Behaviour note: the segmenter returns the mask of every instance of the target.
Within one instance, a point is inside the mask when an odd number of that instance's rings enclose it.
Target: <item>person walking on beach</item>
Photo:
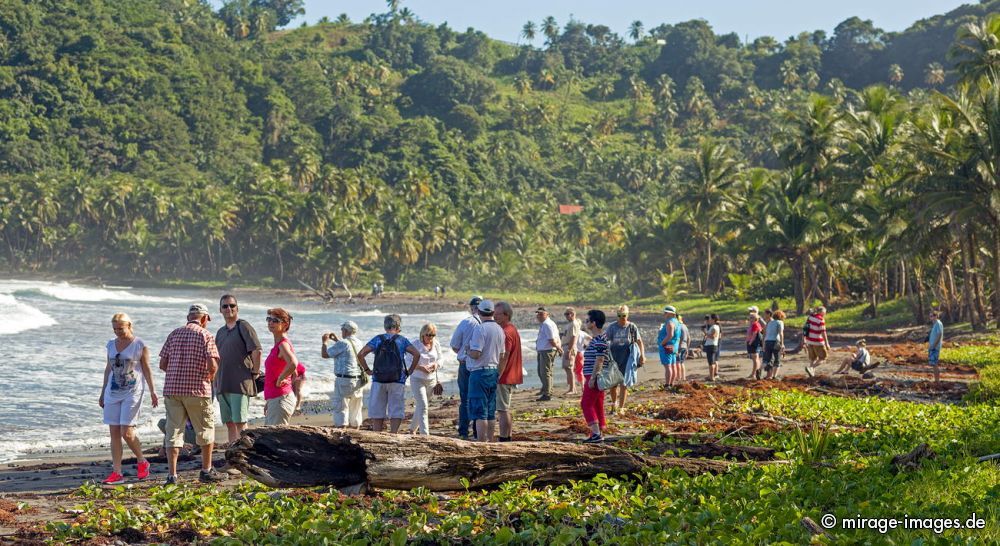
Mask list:
[[[825,307],[821,306],[816,308],[814,312],[808,316],[806,323],[806,336],[804,340],[808,354],[809,364],[806,365],[805,370],[809,377],[814,377],[816,368],[823,363],[828,358],[830,347],[825,320]]]
[[[520,334],[511,321],[513,312],[511,305],[503,300],[495,304],[495,319],[504,331],[504,345],[503,356],[499,364],[499,377],[497,391],[497,418],[499,431],[498,440],[502,442],[510,442],[512,436],[513,418],[511,406],[512,393],[516,386],[523,383],[523,363]]]
[[[768,308],[765,312],[766,322],[764,336],[764,345],[763,362],[764,368],[767,373],[766,378],[767,380],[775,379],[780,367],[784,349],[784,324],[785,314],[782,310],[772,311]]]
[[[358,363],[357,355],[361,347],[361,342],[357,337],[358,327],[355,322],[348,320],[341,325],[341,340],[333,331],[322,335],[321,358],[333,358],[335,378],[334,389],[331,394],[331,407],[334,426],[359,429],[362,423],[364,388],[366,384],[363,380],[362,371]]]
[[[459,364],[457,380],[460,399],[458,425],[458,434],[460,439],[467,439],[469,435],[468,398],[468,383],[469,375],[467,369],[467,347],[474,327],[482,323],[479,315],[478,306],[482,300],[481,296],[475,295],[469,301],[470,316],[462,320],[453,332],[449,345],[455,353]]]
[[[598,443],[603,442],[603,431],[606,427],[606,418],[604,406],[605,400],[605,393],[597,388],[597,378],[606,363],[609,352],[609,342],[603,330],[607,317],[603,311],[591,309],[587,312],[587,316],[584,320],[584,327],[592,337],[584,353],[584,361],[583,370],[584,378],[581,408],[584,419],[592,434],[583,442],[588,443]]]
[[[663,308],[664,321],[659,329],[657,338],[659,358],[664,368],[665,378],[665,387],[676,385],[680,378],[680,367],[678,361],[678,354],[682,337],[681,325],[678,319],[675,307],[668,305]]]
[[[390,419],[390,433],[396,433],[405,415],[405,385],[407,378],[413,371],[415,364],[420,362],[420,352],[406,337],[401,335],[401,318],[397,313],[384,317],[385,333],[372,338],[357,355],[358,363],[364,372],[372,376],[372,384],[368,408],[373,431],[379,432],[384,430],[385,419]],[[374,353],[373,365],[370,369],[365,360],[366,355]],[[406,354],[411,355],[411,365],[408,370],[404,360]]]
[[[535,346],[537,354],[537,371],[541,384],[540,394],[536,401],[547,401],[551,399],[552,377],[555,357],[562,354],[561,342],[557,326],[551,318],[545,307],[539,307],[536,311],[536,321],[540,324]]]
[[[627,305],[621,305],[617,311],[617,321],[607,326],[605,333],[610,344],[611,355],[622,372],[625,379],[625,383],[611,388],[612,412],[624,413],[627,396],[628,388],[637,382],[637,368],[645,364],[644,345],[639,328],[635,323],[629,321],[629,309]]]
[[[415,403],[415,410],[409,428],[410,432],[425,435],[429,435],[429,420],[428,416],[430,396],[436,383],[437,370],[441,359],[440,346],[436,339],[437,333],[437,326],[431,323],[423,325],[417,338],[410,340],[412,346],[418,349],[420,356],[417,363],[413,363],[414,359],[408,352],[405,356],[405,362],[408,368],[413,370],[410,379],[410,384]]]
[[[943,346],[944,332],[944,328],[938,311],[932,310],[929,315],[931,328],[928,337],[928,363],[933,369],[935,386],[940,385],[940,378],[939,363],[940,353]]]
[[[680,375],[678,380],[681,382],[686,382],[686,367],[685,363],[690,351],[690,344],[691,340],[690,331],[681,314],[677,314],[677,318],[680,325],[681,335],[680,343],[678,353],[678,365]]]
[[[295,410],[296,403],[292,383],[300,364],[287,334],[293,317],[282,308],[268,309],[266,318],[268,329],[274,340],[274,345],[264,362],[265,374],[264,392],[265,404],[264,425],[269,426],[282,426],[288,424]]]
[[[495,308],[491,300],[483,300],[478,307],[483,322],[475,327],[469,345],[468,353],[469,387],[469,416],[476,424],[478,442],[494,442],[497,405],[497,393],[499,377],[499,362],[505,359],[505,334],[502,328],[494,319]]]
[[[746,350],[751,360],[752,366],[748,379],[761,379],[761,351],[763,343],[763,334],[764,326],[759,316],[759,310],[755,305],[748,309],[748,325],[745,342],[746,342]]]
[[[561,334],[562,362],[563,368],[566,374],[568,389],[564,394],[567,395],[577,394],[575,375],[575,366],[577,353],[576,349],[577,343],[581,330],[581,322],[576,318],[575,309],[571,307],[567,307],[564,313],[567,322]]]
[[[256,395],[255,377],[259,375],[261,366],[261,344],[253,327],[245,320],[239,318],[239,309],[236,297],[227,293],[220,298],[220,311],[226,323],[216,331],[215,340],[220,356],[219,368],[215,381],[215,389],[220,411],[220,418],[227,428],[228,444],[235,442],[246,427],[249,416],[249,406],[250,398]]]
[[[163,393],[167,419],[168,457],[168,469],[167,484],[177,484],[177,461],[182,445],[185,424],[189,419],[195,430],[197,443],[201,448],[202,464],[199,480],[203,482],[220,482],[225,478],[212,467],[212,459],[215,431],[215,423],[213,407],[212,382],[217,372],[220,357],[214,338],[206,328],[210,318],[207,306],[202,304],[194,304],[189,307],[186,325],[171,331],[159,353],[160,358],[159,367],[165,373]]]
[[[703,348],[709,369],[709,381],[718,381],[718,362],[721,343],[721,329],[719,316],[714,313],[709,316],[709,324],[706,330]]]
[[[142,480],[149,476],[150,463],[145,458],[139,440],[135,434],[135,426],[139,421],[144,393],[148,386],[152,407],[157,408],[159,401],[154,387],[149,361],[149,351],[143,340],[134,335],[131,317],[124,313],[113,314],[111,322],[115,337],[106,344],[106,365],[99,403],[104,412],[104,423],[109,426],[111,441],[112,471],[103,483],[111,486],[125,482],[122,468],[123,442],[130,448],[136,458],[136,478]]]

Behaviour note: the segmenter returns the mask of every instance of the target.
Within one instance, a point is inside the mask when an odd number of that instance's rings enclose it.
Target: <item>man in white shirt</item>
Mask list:
[[[537,362],[537,370],[541,383],[540,397],[536,401],[546,401],[551,399],[551,388],[553,367],[556,357],[562,354],[561,342],[557,325],[550,317],[546,307],[539,307],[536,311],[536,319],[540,324],[538,336],[536,340]]]
[[[468,400],[469,418],[475,422],[478,442],[493,442],[496,422],[496,399],[499,376],[498,363],[504,358],[505,334],[502,327],[494,321],[494,304],[489,300],[483,300],[478,307],[482,323],[475,326],[468,347],[466,364],[469,374]]]
[[[469,341],[475,327],[481,323],[478,307],[483,298],[477,295],[472,297],[469,302],[470,316],[462,320],[456,328],[450,340],[450,346],[456,354],[459,365],[457,381],[459,390],[460,400],[458,426],[458,434],[461,439],[468,439],[470,421],[468,417],[468,396],[469,374],[467,367],[467,350]]]

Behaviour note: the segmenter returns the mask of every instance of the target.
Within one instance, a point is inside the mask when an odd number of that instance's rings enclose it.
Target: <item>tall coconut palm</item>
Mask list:
[[[924,72],[924,83],[933,87],[941,86],[945,81],[946,74],[943,66],[937,62],[932,62],[927,65]]]
[[[644,35],[644,27],[643,23],[639,20],[635,20],[630,24],[629,29],[629,36],[637,43],[641,40]]]
[[[900,65],[896,64],[891,64],[888,70],[888,81],[893,85],[898,85],[902,81],[904,77],[904,73]]]
[[[528,42],[533,42],[536,36],[537,30],[536,24],[532,21],[528,21],[523,25],[520,36]]]
[[[732,203],[729,190],[736,181],[743,168],[743,164],[738,160],[728,146],[712,139],[705,138],[700,141],[697,149],[691,157],[685,174],[671,193],[672,200],[678,206],[686,208],[691,212],[692,229],[696,236],[700,252],[698,267],[700,274],[698,278],[699,290],[710,290],[714,244],[719,223]]]
[[[550,15],[545,18],[541,23],[540,27],[543,34],[546,38],[546,43],[550,46],[555,43],[556,38],[559,36],[559,27],[555,18]]]
[[[1000,48],[1000,14],[994,14],[985,20],[977,23],[968,23],[960,27],[956,35],[956,39],[949,53],[950,58],[956,61],[956,69],[963,81],[973,82],[992,75],[995,81],[1000,71],[1000,54],[997,53]]]

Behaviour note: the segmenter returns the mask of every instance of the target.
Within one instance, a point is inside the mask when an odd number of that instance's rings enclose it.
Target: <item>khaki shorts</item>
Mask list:
[[[202,446],[215,443],[215,427],[214,404],[212,398],[206,397],[172,395],[165,397],[165,406],[167,419],[165,434],[167,447],[180,448],[184,446],[184,432],[186,421],[190,420],[195,432],[197,445]]]
[[[564,370],[574,370],[576,350],[572,351],[565,349],[562,356],[562,366]]]
[[[515,385],[500,384],[497,386],[496,407],[497,411],[509,411],[511,407],[511,398]]]
[[[825,345],[806,345],[808,357],[811,361],[818,360],[826,360],[828,357],[828,351]]]
[[[281,426],[288,425],[291,417],[295,409],[296,401],[295,397],[293,393],[287,393],[287,394],[274,398],[265,401],[265,409],[264,426]]]

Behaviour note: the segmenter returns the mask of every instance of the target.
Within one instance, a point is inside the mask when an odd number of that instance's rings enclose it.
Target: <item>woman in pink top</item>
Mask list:
[[[756,306],[749,309],[749,325],[747,331],[746,339],[747,353],[749,354],[752,364],[752,369],[748,379],[761,379],[761,357],[760,352],[763,342],[763,325],[759,317]]]
[[[265,414],[264,425],[269,426],[287,425],[295,409],[296,404],[292,386],[292,382],[299,364],[290,341],[287,336],[292,316],[282,308],[274,308],[267,311],[267,326],[274,338],[274,345],[264,363],[265,371],[264,397],[265,401]]]

